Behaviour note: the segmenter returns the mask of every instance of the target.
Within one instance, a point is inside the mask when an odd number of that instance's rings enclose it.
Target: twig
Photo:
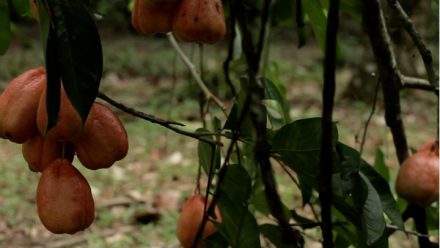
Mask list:
[[[426,234],[419,233],[415,231],[405,230],[405,229],[403,230],[398,227],[394,225],[387,224],[386,227],[389,230],[397,231],[401,231],[407,234],[416,236],[418,237],[429,238],[429,236],[430,235]]]
[[[196,67],[194,65],[185,54],[174,37],[172,33],[167,33],[168,40],[179,55],[184,63],[188,68],[191,74],[205,95],[207,101],[211,101],[212,100],[223,112],[227,111],[225,106],[207,87],[201,78],[201,77],[197,71]]]
[[[231,63],[233,59],[234,49],[234,45],[235,39],[237,34],[236,33],[235,25],[236,21],[236,14],[232,4],[229,4],[229,10],[230,14],[229,19],[229,26],[230,34],[228,46],[228,51],[227,56],[223,64],[223,68],[225,79],[226,82],[230,89],[232,94],[234,97],[237,95],[237,91],[234,86],[230,77],[229,70],[230,63]]]
[[[378,79],[377,81],[375,91],[373,99],[371,111],[367,120],[365,123],[364,128],[364,130],[361,141],[359,155],[360,153],[360,157],[362,157],[363,150],[366,139],[366,137],[368,130],[369,124],[375,112],[377,99],[379,90],[380,81]]]
[[[434,86],[429,83],[429,81],[423,79],[405,76],[402,76],[402,88],[407,88],[416,89],[434,92],[438,97],[439,94],[439,88]]]
[[[425,68],[427,73],[428,79],[432,87],[437,88],[438,86],[439,77],[433,64],[433,60],[431,51],[427,47],[423,39],[410,18],[400,4],[399,0],[388,0],[388,2],[392,8],[397,14],[400,20],[403,24],[405,29],[410,36],[417,47],[420,54],[424,63]]]
[[[97,97],[107,102],[117,108],[125,112],[142,119],[149,121],[153,123],[158,124],[175,132],[204,142],[214,145],[222,145],[220,142],[214,141],[204,138],[205,134],[195,133],[183,130],[178,128],[172,125],[184,126],[183,124],[173,121],[165,120],[155,116],[141,112],[132,108],[128,107],[123,104],[118,102],[101,92],[99,92]]]

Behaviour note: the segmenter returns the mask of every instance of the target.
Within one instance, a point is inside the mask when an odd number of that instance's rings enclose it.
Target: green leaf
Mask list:
[[[289,166],[313,187],[317,187],[319,175],[319,161],[321,142],[321,136],[322,132],[321,123],[321,118],[311,118],[299,120],[284,126],[276,133],[273,143],[272,152],[277,153],[282,161]],[[338,138],[338,132],[335,124],[333,124],[332,144],[335,145]]]
[[[240,83],[241,81],[241,90],[240,90],[229,115],[225,123],[224,128],[230,130],[235,130],[237,126],[240,116],[242,112],[247,95],[248,82],[247,78],[241,78]],[[251,139],[254,137],[254,133],[255,129],[250,117],[249,111],[246,113],[244,113],[243,121],[241,125],[240,134],[241,137]]]
[[[82,1],[54,0],[46,0],[49,4],[52,18],[51,21],[54,31],[56,54],[58,64],[57,68],[61,76],[64,87],[68,97],[80,115],[83,121],[85,121],[98,92],[100,82],[102,74],[103,61],[102,60],[102,49],[98,31],[92,16],[84,5]]]
[[[375,169],[366,163],[362,163],[360,168],[361,170],[361,174],[365,176],[370,182],[372,184],[379,195],[381,202],[382,207],[387,216],[389,217],[392,223],[402,229],[404,228],[403,223],[402,217],[392,193],[388,183],[378,172],[374,170]]]
[[[289,114],[289,110],[288,105],[283,94],[282,94],[280,89],[270,80],[266,78],[262,78],[261,81],[263,85],[265,93],[264,99],[264,103],[269,113],[272,113],[271,117],[276,121],[279,120],[282,126],[290,120]]]
[[[8,1],[2,0],[4,1],[0,1],[0,55],[3,55],[7,50],[10,44],[11,40],[10,18],[9,16]]]
[[[362,232],[365,237],[366,243],[367,245],[371,245],[375,243],[383,234],[386,229],[385,228],[386,225],[383,216],[383,211],[381,202],[378,194],[374,187],[370,182],[367,177],[360,173],[357,182],[357,190],[353,193],[355,206],[357,207],[361,214],[362,228]]]
[[[227,240],[219,233],[221,232],[217,232],[207,237],[204,242],[206,248],[224,248],[228,247],[228,245]]]
[[[48,124],[46,128],[46,132],[55,126],[58,119],[58,115],[60,108],[61,77],[59,73],[58,66],[58,62],[56,44],[56,38],[54,34],[53,26],[50,26],[47,41],[47,46],[45,52],[46,73],[47,81],[46,102],[48,118]]]
[[[283,241],[283,234],[282,229],[278,226],[271,224],[264,224],[259,226],[259,229],[262,234],[274,245],[278,248],[292,248],[292,244],[288,244],[284,242]]]
[[[376,151],[375,158],[374,167],[378,172],[388,183],[389,179],[390,181],[389,170],[385,163],[384,154],[381,149],[377,149]]]
[[[366,177],[373,186],[380,198],[382,208],[386,214],[390,219],[394,225],[398,226],[399,228],[403,228],[403,221],[395,200],[392,193],[388,183],[374,168],[365,161],[360,159],[360,155],[358,151],[342,143],[337,143],[337,150],[341,158],[341,164],[344,164],[343,168],[359,168],[361,174]],[[334,187],[335,186],[347,193],[353,188],[352,182],[354,181],[353,178],[346,174],[345,175],[345,181],[338,178],[335,179]],[[346,186],[345,191],[342,187]],[[376,156],[377,159],[377,153]]]
[[[212,171],[213,173],[216,169],[220,167],[220,157],[218,153],[218,151],[215,146],[212,145],[203,141],[199,141],[198,144],[198,155],[199,163],[202,167],[207,175],[209,174],[211,166],[214,166],[212,167]],[[209,131],[205,129],[201,128],[196,130],[197,133],[209,133]],[[211,141],[215,141],[212,135],[205,135],[204,138]]]
[[[219,226],[219,230],[222,235],[228,240],[229,245],[235,248],[257,248],[261,247],[260,245],[259,232],[258,225],[255,218],[249,211],[246,206],[241,205],[237,205],[232,201],[225,195],[221,195],[220,200],[220,209],[222,217],[222,222]]]
[[[231,200],[236,204],[244,204],[248,199],[250,195],[251,191],[251,180],[246,170],[242,166],[238,165],[230,165],[226,167],[226,171],[223,183],[221,187],[222,190],[228,197]]]
[[[320,2],[319,0],[304,0],[303,2],[302,0],[304,13],[305,14],[309,17],[309,20],[313,29],[319,45],[322,51],[326,50],[325,49],[326,29],[327,22],[323,7]]]

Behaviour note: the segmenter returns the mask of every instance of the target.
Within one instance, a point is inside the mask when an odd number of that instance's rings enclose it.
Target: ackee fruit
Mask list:
[[[115,162],[125,157],[128,151],[128,139],[126,131],[123,125],[117,116],[106,106],[99,103],[94,103],[85,124],[83,133],[81,135],[74,143],[75,149],[77,153],[77,157],[84,166],[90,169],[94,169],[108,168]]]
[[[198,229],[202,222],[204,213],[205,196],[199,195],[193,195],[185,202],[183,206],[178,220],[176,233],[181,245],[185,248],[189,248],[193,247],[193,244],[197,235]],[[217,232],[217,229],[213,223],[211,217],[209,217],[204,228],[201,238],[200,242],[207,237]],[[221,219],[220,211],[216,205],[215,210],[216,221],[221,223]],[[212,200],[208,199],[208,203],[207,208],[208,208]],[[195,247],[202,247],[201,243],[200,243]]]
[[[418,204],[424,206],[428,206],[439,198],[439,167],[438,144],[431,143],[427,148],[426,144],[416,153],[405,160],[399,170],[395,186],[396,191],[399,196],[407,200],[408,202]]]
[[[94,219],[94,203],[90,187],[87,181],[81,173],[66,159],[57,159],[50,164],[42,173],[38,184],[36,201],[39,218],[45,227],[50,231],[57,234],[67,233],[72,234],[81,231],[90,226]]]
[[[221,0],[182,0],[173,19],[172,32],[180,39],[184,41],[213,44],[226,35],[226,26],[223,8]]]
[[[57,123],[46,134],[46,130],[48,122],[47,110],[46,101],[46,88],[41,95],[38,107],[37,114],[37,127],[41,134],[46,135],[54,139],[61,141],[72,141],[79,136],[83,128],[83,124],[80,116],[70,101],[62,85],[61,87],[60,98],[60,106]]]
[[[28,70],[11,81],[0,96],[0,137],[8,139],[13,142],[21,144],[34,135],[37,130],[36,121],[36,115],[38,106],[38,102],[46,81],[45,71],[43,67]]]

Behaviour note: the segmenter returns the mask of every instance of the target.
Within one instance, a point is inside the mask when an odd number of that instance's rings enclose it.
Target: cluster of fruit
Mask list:
[[[208,218],[208,219],[201,235],[197,245],[193,246],[200,226],[202,222],[205,210],[205,203],[206,197],[202,195],[193,195],[185,202],[182,208],[177,225],[176,233],[181,245],[185,248],[198,247],[203,247],[203,240],[218,231],[212,219]],[[215,215],[215,221],[219,224],[222,220],[222,218],[218,207],[216,206],[214,211]],[[211,203],[211,199],[208,199],[206,209]]]
[[[396,191],[399,196],[407,200],[408,202],[424,206],[428,206],[435,201],[437,201],[439,196],[439,145],[438,141],[431,141],[424,144],[418,151],[418,152],[408,157],[403,163],[399,170],[395,186]]]
[[[132,16],[132,23],[135,29],[140,33],[146,34],[159,33],[166,33],[171,31],[181,40],[189,42],[205,43],[212,44],[216,42],[226,34],[226,27],[224,14],[221,0],[135,0]]]
[[[45,227],[53,233],[74,233],[88,227],[94,219],[94,204],[89,184],[83,176],[72,164],[75,152],[80,162],[87,168],[93,170],[109,167],[115,162],[125,157],[128,151],[128,138],[124,127],[116,115],[106,106],[95,102],[84,125],[81,118],[70,102],[63,88],[60,93],[60,107],[57,124],[46,132],[47,123],[46,94],[46,75],[43,67],[28,70],[10,82],[0,96],[0,137],[22,145],[23,156],[31,170],[35,172],[42,172],[37,189],[37,208],[40,219]]]

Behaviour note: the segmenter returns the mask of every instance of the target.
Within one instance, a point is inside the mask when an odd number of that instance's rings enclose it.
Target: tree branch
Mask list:
[[[225,106],[207,87],[203,81],[196,68],[193,64],[185,54],[177,42],[172,33],[167,33],[167,37],[169,41],[173,47],[179,55],[184,63],[186,65],[194,79],[195,79],[200,88],[201,88],[207,99],[207,101],[211,101],[212,100],[223,112],[227,111]]]
[[[296,246],[303,246],[303,239],[298,230],[292,228],[289,223],[284,214],[281,200],[276,188],[276,184],[270,159],[270,146],[267,140],[266,113],[264,106],[260,103],[264,95],[264,90],[259,79],[257,79],[261,57],[261,53],[264,47],[264,40],[271,1],[265,0],[263,3],[263,11],[261,17],[260,30],[257,44],[254,43],[251,32],[248,26],[247,13],[246,13],[243,1],[237,1],[235,8],[240,15],[237,15],[237,19],[242,35],[242,43],[243,51],[245,55],[247,64],[247,72],[249,83],[247,90],[247,95],[242,112],[250,112],[251,119],[256,131],[256,143],[254,147],[254,152],[256,160],[260,167],[262,177],[265,188],[265,195],[271,214],[277,221],[283,231],[283,240],[287,243]]]
[[[336,54],[337,34],[339,23],[339,0],[331,0],[330,3],[327,23],[325,49],[324,68],[323,104],[322,117],[322,133],[320,155],[320,172],[319,195],[321,206],[321,226],[323,238],[323,248],[329,248],[333,247],[332,220],[331,214],[332,194],[333,151],[332,140],[332,117],[336,84],[335,80],[336,60]]]
[[[230,77],[229,72],[229,66],[233,59],[234,47],[234,43],[236,36],[236,31],[235,27],[236,19],[236,14],[232,4],[230,2],[229,5],[229,13],[230,11],[229,24],[230,36],[228,46],[228,51],[227,56],[223,64],[223,68],[225,79],[226,82],[230,89],[232,94],[234,97],[237,95],[237,91],[234,86]]]
[[[426,80],[424,79],[416,78],[412,77],[402,76],[402,88],[418,89],[421,90],[434,92],[437,96],[439,95],[439,91],[438,87],[435,87]]]
[[[363,0],[363,18],[364,26],[369,36],[379,73],[379,79],[381,83],[384,98],[385,110],[385,120],[392,133],[397,156],[400,164],[409,154],[408,146],[401,116],[401,111],[399,91],[401,86],[403,84],[401,75],[397,67],[396,60],[391,48],[389,35],[385,24],[382,11],[378,0]]]
[[[388,0],[388,2],[391,7],[397,14],[405,29],[412,39],[418,49],[424,63],[428,78],[429,82],[433,88],[438,88],[439,78],[435,68],[433,64],[433,60],[431,51],[427,47],[423,39],[410,18],[400,4],[399,0]]]
[[[384,98],[385,110],[385,120],[392,133],[398,159],[400,164],[408,157],[409,152],[402,119],[401,114],[399,90],[403,84],[403,78],[397,67],[395,58],[391,48],[390,41],[379,0],[363,0],[363,18],[364,26],[369,36],[379,73],[379,79],[382,85],[382,89]],[[413,210],[410,216],[414,218],[417,232],[427,234],[426,212],[423,208],[413,205],[408,206]],[[427,238],[419,237],[419,247],[430,247],[432,243]]]
[[[195,133],[191,132],[180,129],[173,125],[184,126],[183,124],[173,121],[165,120],[155,116],[138,111],[132,108],[128,107],[121,103],[120,103],[101,92],[99,92],[97,97],[107,102],[113,106],[127,113],[137,117],[162,126],[175,132],[183,135],[208,143],[212,145],[223,145],[220,143],[203,137],[207,134]]]

